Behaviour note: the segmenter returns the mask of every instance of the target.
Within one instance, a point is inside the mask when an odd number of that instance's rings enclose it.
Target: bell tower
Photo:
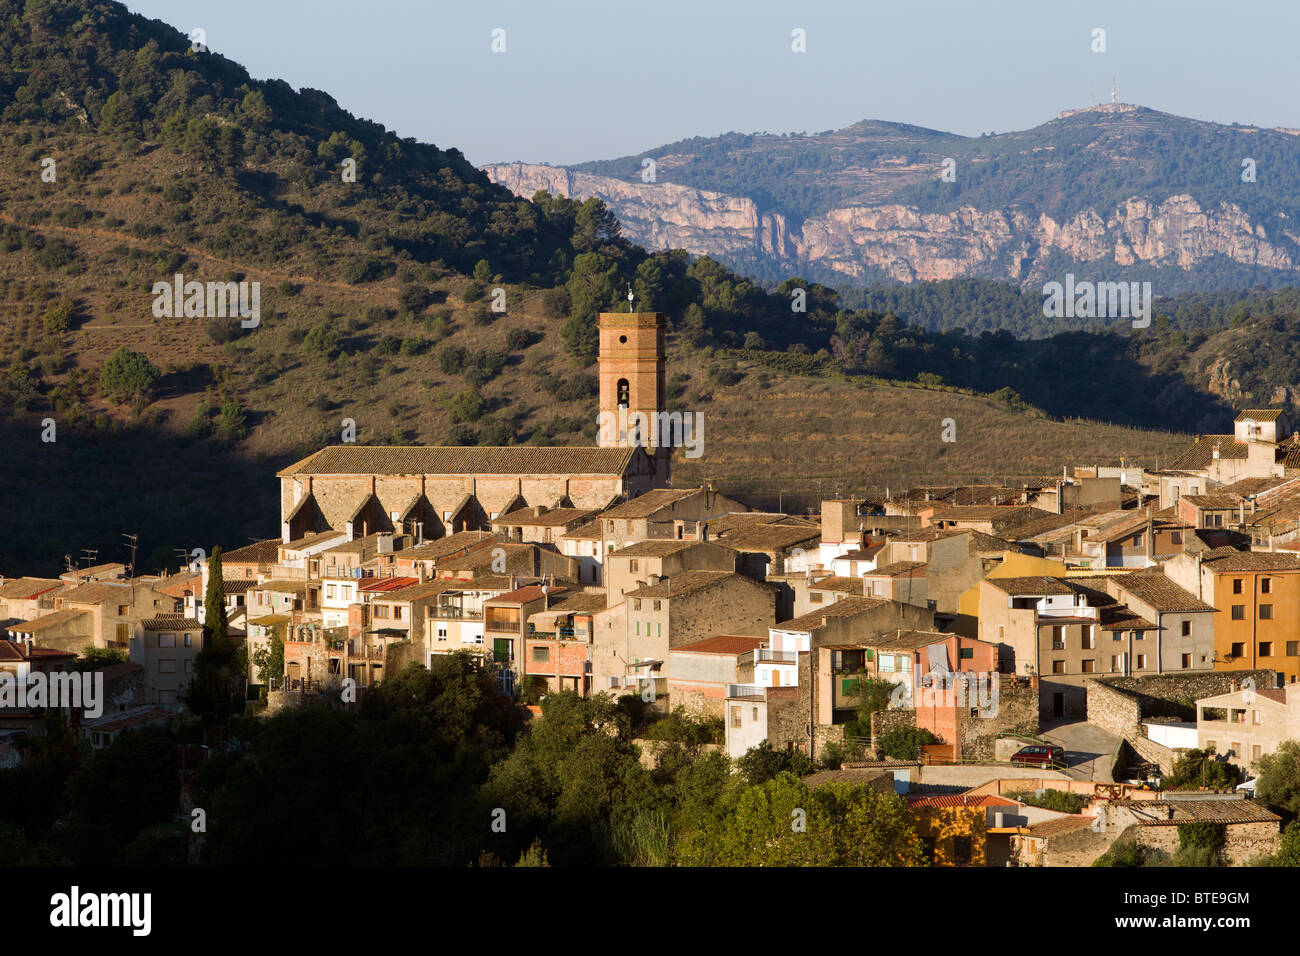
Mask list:
[[[653,454],[659,448],[659,414],[665,410],[665,320],[663,313],[601,313],[599,317],[599,351],[598,356],[600,427],[598,431],[599,447],[625,447],[640,444]]]

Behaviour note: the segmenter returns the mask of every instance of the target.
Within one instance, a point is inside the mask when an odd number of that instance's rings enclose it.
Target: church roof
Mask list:
[[[626,474],[636,448],[504,446],[364,446],[345,444],[328,446],[278,472],[278,477],[302,475],[533,475],[560,474],[619,475]]]

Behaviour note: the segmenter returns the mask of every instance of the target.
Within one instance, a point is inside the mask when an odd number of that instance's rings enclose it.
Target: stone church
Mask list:
[[[660,448],[653,428],[643,442],[638,432],[601,430],[600,447],[367,446],[348,444],[328,446],[277,473],[281,484],[281,533],[286,543],[317,531],[346,531],[354,538],[385,531],[410,534],[425,541],[463,530],[488,529],[491,520],[522,507],[599,509],[668,484],[670,448]],[[599,318],[599,420],[657,420],[665,405],[665,363],[664,316],[660,313],[602,313]]]

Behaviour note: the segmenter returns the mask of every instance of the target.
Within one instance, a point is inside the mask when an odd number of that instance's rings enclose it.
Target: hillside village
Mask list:
[[[913,488],[871,498],[827,499],[808,514],[756,511],[718,486],[676,487],[670,475],[681,432],[641,425],[665,420],[664,316],[631,312],[600,315],[600,410],[625,424],[602,432],[598,447],[328,446],[280,471],[280,535],[220,553],[220,571],[229,631],[244,646],[250,712],[272,714],[328,699],[354,707],[376,683],[443,655],[466,654],[542,721],[538,700],[556,693],[638,695],[650,713],[688,715],[720,726],[716,746],[736,760],[756,749],[802,753],[822,768],[807,783],[844,779],[901,795],[935,865],[1088,865],[1122,837],[1155,852],[1176,849],[1180,824],[1222,826],[1225,859],[1237,863],[1278,850],[1281,818],[1248,798],[1257,761],[1300,733],[1300,434],[1285,411],[1241,409],[1231,434],[1201,436],[1162,470],[1073,461],[1035,483]],[[1,669],[17,677],[100,666],[109,702],[93,720],[70,714],[70,732],[101,749],[123,733],[182,715],[205,634],[205,597],[216,561],[203,559],[178,574],[141,574],[124,564],[97,564],[45,579],[8,567],[0,587]],[[14,767],[46,725],[38,708],[0,710],[0,761]],[[1198,751],[1240,789],[1162,789]],[[1034,793],[1068,792],[1076,812],[1035,805]]]

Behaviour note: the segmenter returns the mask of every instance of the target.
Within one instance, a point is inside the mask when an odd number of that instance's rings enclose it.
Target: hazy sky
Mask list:
[[[628,154],[690,136],[736,131],[821,131],[872,117],[968,134],[1033,127],[1067,108],[1086,106],[1091,84],[1099,102],[1110,98],[1111,76],[1117,76],[1120,100],[1205,120],[1300,128],[1300,59],[1293,48],[1300,29],[1300,2],[1291,0],[1228,4],[1206,0],[1130,0],[1085,3],[1066,0],[782,0],[652,0],[461,0],[126,0],[129,9],[182,29],[204,28],[209,46],[245,66],[253,76],[327,90],[346,109],[410,137],[461,150],[474,163],[515,160],[564,164]],[[791,31],[806,30],[807,53],[792,53]],[[1105,28],[1106,53],[1092,52],[1092,30]],[[505,30],[505,53],[491,52],[493,29]]]

